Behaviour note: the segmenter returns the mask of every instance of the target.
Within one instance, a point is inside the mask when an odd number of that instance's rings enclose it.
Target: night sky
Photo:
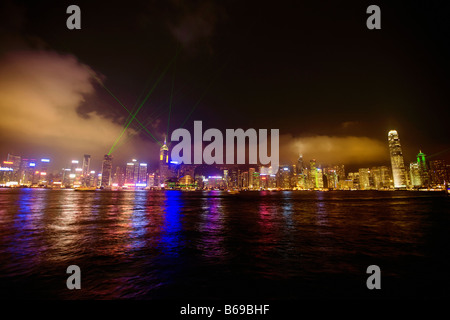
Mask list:
[[[450,28],[447,16],[450,4],[436,1],[410,1],[394,5],[386,1],[297,1],[291,2],[257,1],[172,1],[41,1],[31,4],[20,1],[3,1],[0,16],[0,106],[2,113],[0,124],[0,154],[4,159],[9,152],[32,157],[51,157],[56,165],[63,166],[72,159],[80,159],[84,153],[92,153],[94,164],[99,166],[102,156],[108,152],[123,128],[128,113],[95,79],[99,79],[130,111],[135,110],[169,63],[173,62],[136,116],[160,142],[165,134],[181,126],[191,129],[194,120],[203,120],[203,128],[253,128],[280,129],[280,154],[282,162],[294,162],[301,152],[307,160],[314,158],[323,165],[340,163],[357,166],[388,165],[387,134],[390,129],[398,129],[407,165],[420,150],[433,158],[450,161],[449,138]],[[133,158],[156,163],[159,144],[134,121],[117,145],[113,154],[118,164]],[[66,7],[76,3],[81,9],[81,30],[67,30]],[[375,4],[381,8],[381,30],[367,30],[367,6]]]

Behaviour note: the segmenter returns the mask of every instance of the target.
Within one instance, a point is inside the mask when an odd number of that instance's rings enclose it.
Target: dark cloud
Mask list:
[[[195,1],[191,2],[181,1],[172,1],[173,8],[176,13],[173,19],[168,24],[171,33],[182,46],[189,51],[196,50],[196,46],[207,43],[209,39],[213,36],[218,23],[223,17],[223,11],[216,1]]]

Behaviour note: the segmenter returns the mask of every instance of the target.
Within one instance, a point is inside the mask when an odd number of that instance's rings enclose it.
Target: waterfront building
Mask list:
[[[390,155],[392,170],[393,180],[394,184],[394,188],[399,189],[406,188],[407,182],[406,177],[406,173],[403,156],[402,150],[400,142],[399,136],[396,130],[391,130],[388,134],[388,138]]]
[[[419,154],[417,154],[417,161],[419,169],[420,176],[423,188],[424,187],[428,187],[430,183],[430,181],[427,163],[426,158],[426,156],[420,149]]]
[[[360,168],[359,171],[359,189],[362,190],[369,190],[370,188],[370,172],[369,168]]]
[[[309,187],[312,189],[314,189],[318,187],[317,178],[316,161],[317,160],[313,159],[311,160],[310,161],[309,181]]]
[[[105,155],[102,164],[101,183],[101,187],[106,188],[110,187],[111,185],[112,164],[113,159],[112,155]]]
[[[147,172],[147,163],[139,163],[139,169],[138,176],[136,184],[136,186],[141,187],[147,187],[147,179],[148,181]]]
[[[429,162],[429,171],[431,179],[431,184],[435,186],[442,186],[447,182],[448,184],[449,180],[449,179],[447,171],[446,164],[444,160],[434,160]]]
[[[419,165],[417,162],[411,162],[410,165],[410,181],[411,187],[416,188],[417,188],[422,186],[422,182]]]
[[[165,187],[166,183],[166,182],[171,176],[171,174],[169,166],[169,150],[166,141],[166,139],[164,139],[164,143],[162,147],[161,145],[160,151],[159,166],[159,177],[160,175],[159,181],[160,187]]]

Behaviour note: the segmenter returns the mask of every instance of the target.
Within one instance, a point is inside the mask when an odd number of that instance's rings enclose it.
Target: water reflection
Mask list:
[[[202,219],[199,225],[199,231],[201,235],[201,239],[198,245],[198,249],[202,251],[203,256],[207,258],[225,258],[226,252],[223,242],[224,240],[224,224],[225,214],[223,210],[223,195],[218,191],[211,191],[209,196],[202,199],[202,210],[201,217]]]
[[[137,251],[146,245],[147,227],[149,223],[146,207],[147,200],[148,194],[146,191],[139,191],[134,193],[133,205],[133,209],[131,215],[131,220],[130,225],[131,229],[129,234],[130,242],[128,246],[132,251]]]
[[[164,202],[164,220],[162,230],[161,241],[161,245],[164,253],[171,256],[177,256],[180,251],[182,243],[181,233],[182,227],[181,221],[182,195],[182,191],[166,191],[164,194],[165,197]]]
[[[27,190],[18,194],[18,198],[14,206],[16,210],[12,220],[12,228],[10,232],[10,236],[7,242],[7,250],[11,255],[6,259],[2,259],[8,268],[14,269],[14,274],[26,273],[31,268],[36,268],[39,264],[41,260],[41,253],[40,249],[45,247],[43,240],[43,233],[41,227],[42,220],[48,203],[48,194],[47,190],[38,190],[36,193],[31,190]]]
[[[20,297],[27,291],[30,298],[166,298],[194,296],[217,298],[235,296],[237,291],[247,298],[259,296],[269,298],[309,296],[312,288],[318,295],[332,293],[337,297],[347,294],[358,298],[361,292],[352,280],[368,265],[381,263],[386,277],[397,280],[398,285],[395,293],[385,286],[384,292],[398,298],[424,289],[430,295],[445,296],[442,290],[450,285],[448,273],[450,266],[450,198],[424,193],[417,193],[347,192],[244,192],[233,195],[222,192],[182,192],[178,191],[148,192],[84,192],[24,189],[20,190],[0,190],[0,287],[15,290],[3,290],[3,295],[15,294]],[[65,286],[65,270],[70,263],[82,267],[84,290],[69,293]]]

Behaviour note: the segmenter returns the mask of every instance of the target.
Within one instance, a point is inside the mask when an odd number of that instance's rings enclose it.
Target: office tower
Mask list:
[[[254,172],[253,173],[253,189],[257,190],[260,189],[261,185],[260,177],[260,173],[256,171]]]
[[[236,167],[232,167],[230,172],[229,175],[229,187],[232,188],[238,188],[239,186],[238,182],[239,180],[239,175],[238,168]]]
[[[12,166],[14,165],[14,161],[10,161],[7,160],[3,161],[3,166],[0,166],[0,185],[2,186],[7,185],[11,185],[11,181],[16,182],[14,178],[14,170]]]
[[[38,168],[38,184],[45,185],[47,184],[47,176],[49,172],[49,169],[50,159],[46,158],[42,158],[44,159],[41,159]]]
[[[102,164],[101,184],[101,187],[106,188],[111,186],[112,163],[113,156],[109,155],[105,155]]]
[[[166,142],[166,137],[164,140],[164,144],[160,149],[160,162],[168,164],[169,160],[168,152],[169,154],[168,148]]]
[[[323,174],[326,180],[325,182],[324,180],[324,187],[331,189],[337,189],[338,187],[338,177],[336,172],[335,167],[333,168],[327,168],[323,169]]]
[[[379,167],[372,167],[370,170],[369,181],[370,187],[375,189],[377,190],[384,189],[388,189],[390,186],[390,181],[389,168],[385,166],[381,166]]]
[[[135,162],[129,162],[126,164],[125,177],[125,184],[128,185],[134,185],[135,183],[134,178],[135,166]]]
[[[309,175],[310,187],[312,189],[317,188],[317,174],[316,161],[317,160],[314,159],[310,160],[310,177]]]
[[[159,167],[160,179],[159,183],[161,187],[165,187],[165,184],[167,180],[171,177],[171,174],[169,166],[169,153],[168,148],[166,143],[166,139],[164,140],[164,144],[160,149],[160,156]]]
[[[350,172],[348,175],[348,180],[351,180],[351,183],[349,183],[352,187],[352,189],[360,189],[360,183],[359,176],[359,172]]]
[[[391,173],[390,169],[386,166],[381,166],[380,168],[381,178],[381,182],[382,188],[388,189],[391,188],[391,184],[392,183]]]
[[[225,187],[228,188],[229,184],[229,171],[228,169],[224,169],[223,172],[223,179],[225,182]]]
[[[90,166],[91,156],[86,154],[83,157],[82,171],[82,175],[83,177],[87,177],[88,176],[90,172],[89,170]]]
[[[322,189],[324,187],[323,180],[323,172],[321,168],[317,168],[316,179],[316,186],[317,188]]]
[[[77,169],[79,165],[79,161],[77,160],[72,160],[71,163],[71,168],[70,168],[72,173],[74,174],[76,173],[76,169]]]
[[[139,176],[136,185],[142,187],[146,187],[147,185],[147,163],[139,163]]]
[[[343,164],[339,165],[333,166],[336,173],[338,181],[343,180],[347,179],[346,178],[345,170],[345,166]]]
[[[147,185],[150,187],[154,187],[155,185],[155,173],[152,173],[148,175],[148,181]]]
[[[67,187],[68,188],[72,186],[71,179],[70,174],[71,176],[71,169],[69,168],[63,168],[62,171],[62,182],[63,186]]]
[[[139,172],[140,166],[139,168],[139,163],[136,159],[132,159],[132,161],[134,164],[133,182],[134,184],[138,183],[139,177]]]
[[[254,185],[254,178],[255,168],[249,168],[248,177],[248,185],[249,189],[253,189]]]
[[[449,183],[448,182],[449,177],[447,175],[446,164],[444,160],[434,160],[429,162],[429,170],[431,178],[431,183],[436,186],[437,185],[444,186],[445,182]]]
[[[300,155],[297,162],[297,174],[302,174],[303,172],[304,167],[303,156],[301,153]]]
[[[21,156],[16,155],[8,154],[6,163],[8,166],[9,167],[13,169],[12,176],[12,181],[14,181],[19,182],[20,178],[21,158]]]
[[[34,159],[23,159],[21,160],[20,171],[20,179],[19,184],[28,186],[32,185],[33,181],[33,177],[35,173],[36,167],[36,160]]]
[[[394,186],[395,189],[402,188],[406,188],[406,173],[402,151],[400,141],[398,134],[396,130],[391,130],[388,134],[388,138],[390,154],[392,170]]]
[[[289,189],[291,186],[291,178],[292,174],[291,173],[291,169],[287,166],[282,166],[278,172],[278,186],[283,189]]]
[[[419,163],[415,162],[411,162],[410,165],[410,174],[411,186],[416,188],[422,186],[422,181],[420,171]]]
[[[124,171],[121,167],[117,166],[116,167],[116,171],[115,169],[114,177],[112,182],[114,186],[118,186],[122,187],[125,183],[125,175]]]
[[[372,189],[376,190],[380,189],[381,183],[381,175],[380,168],[378,167],[373,167],[369,169],[369,183],[370,189]]]
[[[369,190],[370,188],[370,180],[369,175],[370,177],[370,172],[369,168],[360,168],[359,171],[359,186],[360,190]]]
[[[419,154],[417,154],[417,161],[419,168],[420,176],[422,184],[422,186],[427,187],[429,184],[429,178],[428,167],[426,161],[426,155],[423,153],[422,153],[420,149]]]

